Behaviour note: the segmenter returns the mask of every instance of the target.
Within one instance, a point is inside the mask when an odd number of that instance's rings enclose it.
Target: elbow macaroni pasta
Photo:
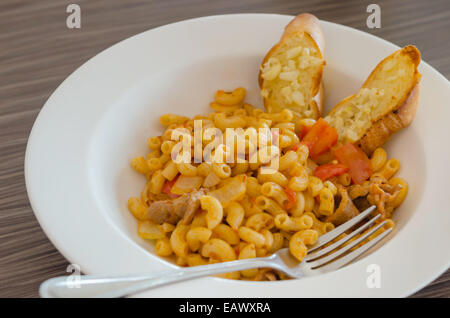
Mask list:
[[[335,213],[340,200],[336,199],[344,188],[352,199],[367,198],[370,204],[375,204],[388,222],[386,226],[370,237],[372,239],[395,223],[389,218],[393,210],[402,204],[408,194],[408,185],[404,179],[395,176],[400,168],[400,161],[394,158],[388,159],[386,151],[382,148],[377,148],[369,158],[373,173],[363,185],[354,185],[348,172],[323,181],[313,175],[318,163],[309,157],[309,147],[301,142],[301,131],[314,125],[314,120],[302,118],[287,108],[278,113],[268,113],[244,102],[246,93],[244,88],[238,88],[230,92],[218,91],[210,105],[214,112],[209,115],[199,115],[192,118],[173,114],[166,114],[160,117],[160,122],[165,128],[161,135],[147,138],[149,154],[131,159],[131,165],[135,171],[145,176],[145,185],[140,197],[129,197],[128,209],[138,221],[138,233],[141,238],[155,241],[155,254],[164,257],[172,257],[178,266],[196,266],[228,261],[266,256],[286,247],[297,260],[302,261],[311,245],[317,241],[318,237],[334,229],[334,224],[325,220]],[[195,191],[202,187],[205,191],[199,198],[199,206],[188,222],[154,224],[149,218],[149,208],[154,201],[171,200],[190,191],[185,189],[188,184]],[[284,275],[269,269],[253,269],[221,275],[228,278],[258,280],[285,279]],[[192,150],[190,162],[178,161],[185,155],[178,147],[179,141]],[[271,173],[263,173],[269,160],[277,157],[279,167]],[[190,138],[173,138],[172,134],[180,127]],[[202,138],[195,141],[197,120],[201,122]],[[278,128],[278,133],[266,134],[257,129],[264,128]],[[337,163],[332,155],[323,158],[318,162]],[[236,141],[235,146],[230,148],[224,143],[229,137]],[[227,128],[242,129],[233,135]],[[202,150],[201,154],[196,153],[196,146]]]
[[[214,197],[205,195],[200,198],[201,205],[202,209],[207,210],[206,219],[207,226],[210,230],[211,229],[215,228],[222,220],[223,216],[223,208],[220,202]]]

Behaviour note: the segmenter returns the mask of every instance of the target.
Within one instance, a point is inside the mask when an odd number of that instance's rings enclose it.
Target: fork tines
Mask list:
[[[356,239],[345,245],[349,241],[357,235],[373,225],[382,215],[378,214],[349,234],[327,246],[325,245],[330,243],[339,236],[359,223],[371,214],[376,206],[372,206],[353,218],[329,232],[319,238],[316,244],[312,246],[309,250],[305,260],[311,269],[319,269],[321,273],[335,270],[345,265],[369,249],[380,241],[392,231],[392,227],[388,229],[351,252],[354,247],[364,241],[388,223],[385,221],[377,225]]]

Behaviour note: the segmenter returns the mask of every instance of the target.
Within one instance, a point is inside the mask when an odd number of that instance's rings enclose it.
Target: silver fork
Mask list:
[[[349,251],[386,224],[386,220],[343,247],[342,245],[372,225],[381,216],[378,214],[349,234],[326,247],[326,245],[370,215],[376,206],[372,206],[350,220],[331,231],[319,237],[318,242],[308,249],[308,254],[301,263],[291,256],[288,249],[284,248],[267,257],[240,260],[173,270],[144,275],[112,276],[83,275],[78,281],[67,280],[67,276],[58,277],[47,280],[40,287],[40,295],[47,298],[58,297],[123,297],[159,286],[205,276],[254,268],[270,268],[278,270],[293,278],[300,278],[324,273],[336,270],[347,264],[378,243],[392,231],[391,227],[355,250]]]

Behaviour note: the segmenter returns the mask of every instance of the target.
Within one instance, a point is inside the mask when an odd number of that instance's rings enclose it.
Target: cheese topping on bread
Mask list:
[[[314,111],[311,104],[313,83],[317,80],[317,76],[324,63],[323,59],[317,49],[299,46],[289,47],[291,43],[287,43],[265,63],[261,67],[262,74],[261,75],[264,80],[263,87],[261,91],[262,96],[268,100],[267,107],[270,112],[279,111],[286,108],[296,111],[305,117],[314,117]],[[299,36],[297,40],[299,40],[304,36]]]
[[[384,94],[384,90],[375,88],[362,88],[356,95],[352,95],[348,100],[343,107],[341,107],[332,115],[327,116],[325,118],[337,131],[341,141],[349,141],[353,142],[359,139],[360,132],[365,131],[370,127],[373,115],[377,112],[376,107]]]

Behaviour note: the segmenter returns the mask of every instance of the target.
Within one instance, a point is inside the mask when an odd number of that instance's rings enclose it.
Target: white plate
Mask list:
[[[140,193],[144,180],[130,169],[129,160],[146,152],[146,138],[160,133],[159,116],[168,112],[191,115],[209,111],[208,104],[217,89],[231,89],[238,86],[247,87],[249,102],[261,105],[257,84],[258,67],[265,53],[279,38],[285,25],[291,20],[290,16],[259,14],[243,14],[207,17],[171,24],[142,33],[119,43],[92,58],[66,79],[48,100],[36,120],[28,143],[25,164],[26,185],[31,204],[42,227],[58,250],[71,262],[80,265],[83,272],[90,274],[125,273],[160,271],[175,266],[153,254],[153,246],[136,235],[136,222],[127,210],[127,197]],[[449,172],[450,152],[445,138],[450,135],[449,81],[423,61],[419,68],[422,75],[420,103],[416,118],[411,126],[397,134],[387,145],[389,156],[400,158],[402,165],[400,175],[406,178],[410,185],[409,196],[395,215],[397,228],[387,243],[365,258],[340,270],[324,275],[305,279],[263,283],[226,280],[208,277],[152,290],[138,295],[153,297],[312,297],[323,296],[390,297],[407,296],[425,286],[448,268],[450,261],[450,217]],[[374,66],[399,47],[373,36],[344,26],[322,21],[326,42],[326,70],[324,74],[327,109],[341,99],[357,91]],[[369,275],[367,269],[369,264],[378,264],[381,275],[381,288],[368,288],[366,282]]]

